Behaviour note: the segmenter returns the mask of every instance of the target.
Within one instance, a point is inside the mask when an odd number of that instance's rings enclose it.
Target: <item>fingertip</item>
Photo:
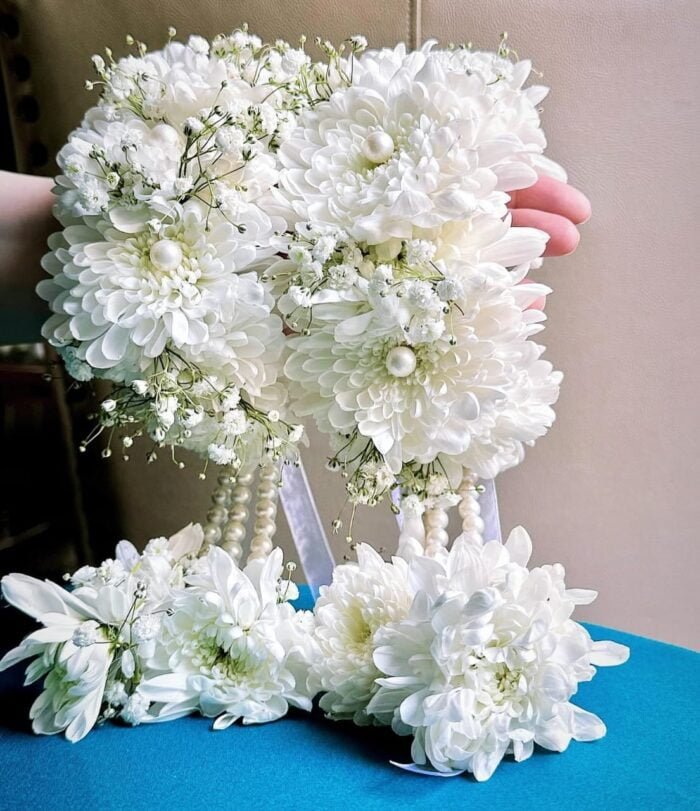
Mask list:
[[[517,227],[529,227],[538,229],[546,233],[549,238],[543,254],[545,257],[562,256],[567,255],[576,250],[580,240],[580,235],[577,228],[570,219],[557,214],[531,209],[515,209],[511,212],[513,225]]]
[[[577,248],[580,241],[580,234],[576,226],[570,220],[554,215],[549,216],[556,217],[556,221],[551,221],[547,229],[550,234],[550,239],[545,249],[544,254],[545,257],[571,255]]]
[[[590,201],[584,193],[570,186],[570,197],[569,202],[570,218],[573,223],[577,225],[586,223],[592,217],[592,209]]]
[[[576,224],[582,224],[591,218],[591,203],[583,192],[564,182],[548,176],[541,176],[534,185],[518,192],[516,207],[539,210],[565,217]]]

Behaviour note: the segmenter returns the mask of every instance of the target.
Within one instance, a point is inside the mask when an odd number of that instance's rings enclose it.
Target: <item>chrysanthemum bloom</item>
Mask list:
[[[83,566],[68,578],[74,587],[72,593],[53,583],[18,574],[7,575],[2,581],[2,593],[7,602],[40,622],[44,627],[32,633],[0,661],[1,671],[25,659],[36,657],[26,670],[26,685],[44,679],[43,690],[30,711],[33,730],[40,735],[64,732],[69,741],[77,742],[91,730],[99,718],[119,716],[128,723],[138,723],[148,719],[149,702],[138,694],[140,671],[146,658],[152,656],[164,606],[168,603],[169,590],[182,576],[182,564],[199,550],[203,535],[200,527],[190,526],[170,538],[152,541],[142,556],[126,541],[120,542],[115,559],[107,559],[99,567]]]
[[[311,678],[312,686],[324,692],[319,704],[332,719],[350,719],[359,724],[372,723],[365,712],[369,701],[378,688],[376,680],[381,674],[373,661],[373,652],[376,646],[375,634],[389,622],[400,620],[407,615],[411,602],[407,566],[404,561],[397,559],[392,563],[385,562],[377,552],[365,544],[358,546],[357,563],[349,563],[336,566],[331,586],[323,586],[314,610],[316,621],[315,637],[321,652],[314,662]]]
[[[628,648],[612,642],[593,642],[585,628],[570,618],[575,606],[595,600],[596,592],[565,588],[563,567],[558,565],[526,569],[532,546],[524,529],[514,529],[505,545],[495,542],[480,544],[461,537],[440,560],[417,557],[410,563],[410,577],[418,592],[407,618],[387,625],[376,634],[374,663],[384,676],[378,680],[380,687],[366,710],[401,734],[413,734],[412,757],[418,766],[427,764],[444,773],[471,771],[478,781],[488,779],[506,754],[512,753],[518,762],[531,756],[535,744],[554,751],[564,751],[572,740],[588,741],[603,737],[606,727],[600,719],[570,702],[580,683],[594,678],[596,665],[616,665],[628,659]]]
[[[315,295],[305,333],[289,340],[291,355],[285,366],[296,414],[313,417],[321,431],[331,435],[337,463],[357,473],[349,485],[363,489],[357,477],[369,480],[367,463],[382,459],[394,475],[408,487],[414,475],[424,479],[428,470],[447,473],[453,487],[458,486],[464,466],[487,479],[521,462],[525,444],[532,444],[552,424],[561,375],[540,357],[544,349],[530,338],[541,329],[541,314],[526,309],[527,303],[546,287],[518,284],[526,267],[510,273],[492,261],[473,264],[433,262],[427,269],[409,265],[405,257],[410,243],[403,243],[402,251],[394,262],[373,266],[368,280],[356,272],[352,283],[339,292],[326,288]],[[295,305],[293,288],[280,301],[289,321],[304,319],[305,307]],[[333,274],[332,264],[323,273]]]
[[[299,594],[292,583],[282,580],[282,552],[278,548],[269,557],[251,562],[241,571],[227,552],[213,546],[187,577],[186,587],[173,592],[171,615],[164,622],[163,632],[138,692],[157,704],[157,720],[170,720],[196,711],[215,719],[214,728],[222,730],[240,718],[246,724],[273,721],[285,715],[290,705],[310,710],[312,695],[307,686],[309,666],[317,651],[311,632],[313,620],[309,612],[295,612],[289,601]]]
[[[300,126],[279,152],[282,165],[280,203],[287,206],[289,222],[304,221],[341,228],[355,240],[372,245],[429,235],[435,237],[444,224],[488,214],[500,219],[506,214],[507,192],[536,182],[537,170],[563,175],[562,170],[541,156],[546,144],[536,106],[548,91],[541,87],[522,88],[532,69],[529,62],[514,63],[496,54],[472,53],[465,49],[439,51],[431,41],[418,51],[407,52],[405,46],[366,53],[353,61],[351,86],[338,89],[327,102],[317,104],[300,118]]]

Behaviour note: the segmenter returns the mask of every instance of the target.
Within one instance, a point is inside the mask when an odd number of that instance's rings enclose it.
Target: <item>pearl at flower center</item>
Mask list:
[[[387,354],[385,363],[388,371],[393,376],[402,378],[410,375],[415,371],[417,363],[415,354],[411,348],[407,346],[395,346]]]
[[[363,142],[361,147],[363,155],[372,163],[377,164],[381,164],[389,160],[393,153],[395,146],[392,137],[386,132],[379,130],[375,130],[368,135]]]
[[[181,247],[177,242],[167,239],[162,239],[157,241],[151,246],[149,255],[152,263],[159,269],[165,271],[171,271],[177,269],[182,261],[183,255]]]

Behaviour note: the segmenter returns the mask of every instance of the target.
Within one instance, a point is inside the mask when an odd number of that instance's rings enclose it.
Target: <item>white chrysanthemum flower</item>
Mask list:
[[[163,622],[163,632],[139,690],[140,694],[159,704],[158,720],[167,720],[199,710],[205,716],[215,718],[214,727],[222,730],[240,718],[246,724],[276,720],[286,714],[289,705],[310,710],[312,696],[307,687],[308,668],[317,651],[305,616],[298,616],[288,601],[299,594],[292,583],[279,584],[283,571],[281,550],[277,549],[266,560],[255,560],[242,571],[224,550],[213,546],[187,577],[187,586],[173,593],[171,614]]]
[[[99,589],[81,587],[71,594],[55,584],[19,574],[10,574],[2,579],[2,594],[9,603],[40,622],[44,627],[28,635],[19,646],[8,652],[0,662],[1,671],[25,659],[35,658],[28,667],[25,683],[33,683],[43,678],[43,690],[32,706],[30,713],[33,731],[38,734],[53,734],[64,732],[70,742],[78,742],[92,729],[99,717],[108,676],[115,654],[113,645],[117,629],[126,617],[132,602],[124,591],[108,584]]]
[[[495,54],[472,54],[463,50],[439,51],[431,41],[418,51],[409,53],[404,46],[365,53],[353,61],[351,86],[339,88],[330,98],[302,114],[298,130],[283,146],[279,155],[284,169],[279,177],[289,211],[287,218],[340,227],[357,240],[374,246],[395,239],[414,239],[427,232],[437,235],[444,224],[485,215],[501,218],[506,214],[507,192],[533,184],[546,143],[536,106],[546,92],[541,88],[522,89],[531,69],[529,61],[513,65]]]
[[[197,202],[174,205],[158,235],[146,227],[121,231],[112,220],[120,221],[118,214],[69,227],[52,238],[52,250],[43,263],[52,278],[39,283],[39,293],[48,301],[55,314],[46,323],[42,334],[57,348],[71,347],[70,357],[87,362],[99,375],[121,382],[131,382],[154,370],[162,355],[170,351],[206,373],[212,371],[253,395],[274,381],[282,346],[281,321],[271,313],[273,302],[253,273],[239,273],[257,257],[257,244],[266,240],[271,232],[269,222],[249,220],[246,240],[233,226],[216,217],[207,232],[207,209]]]
[[[418,557],[410,563],[410,578],[418,592],[408,616],[379,630],[375,637],[374,664],[384,675],[367,710],[384,723],[390,723],[399,734],[414,734],[412,755],[417,766],[428,764],[440,772],[471,771],[478,781],[488,779],[506,754],[512,753],[519,762],[532,755],[534,743],[554,751],[564,751],[571,740],[592,741],[606,734],[601,719],[569,702],[580,682],[592,679],[596,665],[613,665],[627,660],[628,648],[612,642],[593,642],[585,629],[570,618],[576,605],[592,602],[596,592],[565,588],[563,566],[557,565],[526,569],[532,547],[527,533],[520,527],[512,532],[505,546],[496,541],[483,544],[461,537],[441,559]]]
[[[314,609],[316,620],[316,638],[321,652],[314,664],[311,679],[313,685],[324,692],[320,705],[331,718],[338,719],[352,719],[357,724],[369,723],[365,708],[377,688],[376,680],[381,674],[373,662],[374,638],[377,631],[388,623],[403,619],[408,612],[411,602],[407,565],[401,558],[388,563],[368,545],[362,544],[357,547],[357,563],[341,564],[334,569],[332,585],[322,587]]]
[[[488,479],[522,461],[523,447],[544,434],[555,418],[551,405],[556,401],[561,374],[540,358],[543,348],[529,338],[539,329],[538,316],[523,310],[523,300],[532,294],[527,285],[515,285],[516,277],[493,265],[484,265],[484,270],[456,271],[452,292],[457,296],[445,313],[444,304],[426,283],[392,281],[378,293],[373,280],[335,301],[319,297],[308,332],[290,340],[291,355],[284,370],[292,383],[293,406],[298,416],[313,416],[320,430],[331,435],[340,465],[370,443],[397,476],[405,465],[434,463],[438,459],[457,486],[463,466]]]
[[[269,217],[263,200],[278,178],[276,150],[294,127],[296,112],[311,101],[309,80],[314,70],[306,56],[280,41],[272,48],[243,31],[208,42],[192,36],[186,44],[171,42],[155,54],[136,42],[136,54],[116,61],[94,58],[102,97],[60,151],[56,214],[64,230],[52,237],[44,266],[51,276],[37,288],[54,313],[42,333],[65,356],[69,371],[81,380],[104,376],[123,387],[101,416],[101,426],[129,427],[134,435],[146,434],[157,443],[184,446],[206,455],[209,445],[225,445],[224,457],[255,465],[272,438],[288,443],[286,424],[272,430],[258,412],[245,435],[225,442],[221,401],[235,387],[253,411],[283,408],[286,392],[277,382],[284,343],[280,320],[272,311],[274,300],[252,270],[254,265],[274,252],[273,235],[284,227],[283,219]],[[194,430],[190,417],[193,410],[206,415]],[[138,380],[146,386],[143,392],[123,388]]]
[[[40,622],[44,627],[34,632],[0,661],[1,671],[25,659],[36,657],[27,669],[27,684],[44,678],[43,691],[32,707],[30,714],[34,731],[40,734],[53,734],[64,731],[68,739],[74,742],[84,737],[101,717],[113,717],[117,706],[125,706],[121,716],[131,724],[149,720],[149,702],[136,694],[138,686],[137,664],[142,670],[144,661],[153,654],[164,608],[171,588],[182,583],[184,562],[198,551],[203,537],[201,528],[190,525],[159,546],[141,555],[126,540],[119,543],[115,559],[106,560],[98,567],[83,567],[67,578],[75,588],[70,593],[53,583],[18,574],[7,575],[2,581],[2,594],[9,603]]]

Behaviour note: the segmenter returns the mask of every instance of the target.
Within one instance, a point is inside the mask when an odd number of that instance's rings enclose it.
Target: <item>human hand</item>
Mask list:
[[[580,236],[576,226],[585,222],[590,218],[591,212],[590,202],[584,194],[568,184],[547,176],[542,176],[533,186],[511,193],[511,204],[512,224],[516,226],[537,228],[549,234],[549,240],[543,256],[562,256],[570,254],[577,248]],[[542,296],[529,306],[533,309],[544,309],[545,300]]]
[[[58,227],[51,214],[54,197],[51,192],[53,181],[48,178],[28,176],[0,171],[0,344],[29,343],[40,339],[40,326],[46,317],[46,304],[34,292],[36,283],[45,275],[40,266],[41,258],[46,252],[46,242],[48,235]]]

